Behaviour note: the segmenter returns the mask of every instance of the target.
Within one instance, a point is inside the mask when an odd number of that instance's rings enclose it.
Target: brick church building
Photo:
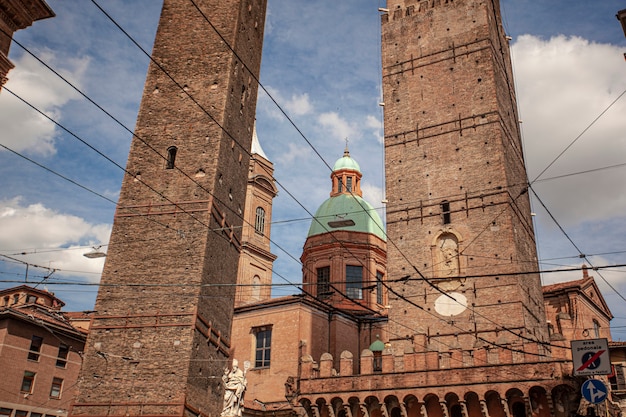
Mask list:
[[[69,416],[220,416],[224,389],[219,378],[233,359],[251,362],[245,404],[245,415],[332,417],[569,417],[581,411],[580,379],[572,376],[572,363],[549,329],[539,274],[509,50],[497,0],[388,0],[382,15],[382,65],[385,133],[386,227],[361,194],[362,170],[347,149],[333,166],[329,196],[314,216],[301,254],[303,293],[273,300],[269,294],[274,256],[269,247],[272,200],[276,194],[272,165],[255,138],[254,122],[266,0],[164,0],[161,16],[113,226],[110,244],[78,382],[79,393]],[[598,323],[611,315],[600,308]]]

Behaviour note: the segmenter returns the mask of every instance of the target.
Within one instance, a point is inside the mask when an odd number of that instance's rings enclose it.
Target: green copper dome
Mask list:
[[[381,341],[377,339],[377,340],[372,343],[369,347],[369,350],[373,352],[382,352],[385,348],[385,344]]]
[[[354,170],[361,173],[360,166],[355,160],[350,157],[348,152],[346,150],[343,157],[339,158],[335,163],[333,167],[333,172],[335,172],[343,169],[347,169]]]
[[[373,234],[386,241],[383,225],[379,215],[371,205],[359,196],[347,194],[340,194],[326,200],[318,209],[311,224],[307,237],[327,233],[336,230],[346,230]]]

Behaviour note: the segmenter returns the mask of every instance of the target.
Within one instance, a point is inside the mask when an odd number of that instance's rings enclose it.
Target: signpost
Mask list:
[[[604,401],[607,397],[608,391],[605,385],[601,380],[591,379],[584,382],[581,388],[581,392],[583,396],[589,403],[594,404],[598,404]]]
[[[590,339],[588,340],[572,340],[571,345],[573,365],[573,376],[603,375],[607,375],[611,374],[611,366],[607,339]]]

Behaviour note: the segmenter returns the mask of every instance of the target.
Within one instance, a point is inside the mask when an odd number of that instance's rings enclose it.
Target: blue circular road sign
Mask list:
[[[593,404],[597,404],[602,402],[607,398],[608,391],[605,385],[602,381],[594,379],[589,379],[583,383],[581,388],[581,392],[584,398],[589,402]]]

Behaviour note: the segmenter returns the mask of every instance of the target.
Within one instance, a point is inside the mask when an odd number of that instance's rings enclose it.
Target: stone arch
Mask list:
[[[444,231],[446,232],[439,233],[434,242],[433,253],[434,259],[433,259],[437,277],[442,279],[449,278],[453,278],[457,276],[461,273],[460,262],[460,256],[459,239],[457,235],[450,231]]]
[[[542,387],[538,386],[533,386],[529,391],[529,396],[531,411],[533,417],[551,417],[550,407],[546,390]]]
[[[485,395],[485,399],[489,417],[507,417],[501,401],[501,398],[499,393],[495,391],[488,391]]]
[[[482,408],[481,409],[480,399],[477,393],[473,392],[469,392],[465,394],[464,398],[466,406],[467,412],[468,417],[483,417]]]
[[[316,405],[319,413],[319,417],[333,417],[330,415],[330,411],[325,399],[323,398],[318,398],[316,401]]]
[[[443,411],[441,407],[440,401],[438,396],[434,394],[427,394],[424,398],[425,407],[428,417],[445,417]]]
[[[352,417],[365,417],[365,413],[363,411],[360,406],[360,401],[358,397],[353,397],[349,398],[347,403],[344,403],[344,407],[348,406],[351,411]]]
[[[365,407],[369,414],[369,417],[383,417],[383,414],[381,408],[380,403],[377,397],[373,396],[369,396],[364,400]]]
[[[334,415],[334,417],[350,417],[347,413],[343,406],[344,404],[343,400],[339,397],[333,397],[330,402]]]
[[[406,409],[406,413],[407,417],[421,417],[421,405],[417,397],[413,395],[408,395],[403,399]]]
[[[388,417],[403,417],[402,409],[401,409],[399,401],[397,397],[393,395],[388,395],[390,396],[385,397],[384,401],[388,413]]]
[[[507,391],[505,395],[508,405],[509,413],[511,417],[526,417],[526,404],[524,398],[524,393],[520,389],[516,388],[512,388]]]
[[[293,407],[294,412],[296,412],[296,415],[300,416],[315,417],[315,415],[311,406],[312,405],[310,399],[306,398],[300,398]],[[297,410],[304,410],[304,413],[302,413]]]
[[[459,401],[459,398],[457,394],[451,392],[445,395],[445,401],[448,412],[449,417],[464,417],[462,407]]]
[[[579,391],[568,385],[563,384],[555,387],[552,390],[553,413],[554,417],[567,417],[577,412],[578,405],[580,401],[580,395]]]

